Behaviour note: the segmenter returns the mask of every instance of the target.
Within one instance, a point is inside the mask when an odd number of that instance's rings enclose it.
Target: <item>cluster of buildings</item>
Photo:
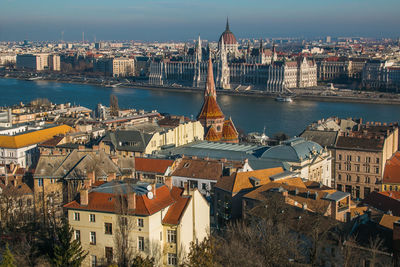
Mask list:
[[[249,43],[246,49],[239,50],[239,44],[234,35],[230,30],[228,21],[227,20],[226,28],[220,37],[215,52],[208,45],[207,49],[203,49],[200,35],[192,55],[186,48],[181,58],[164,59],[153,61],[150,66],[149,80],[149,84],[158,85],[166,85],[177,84],[185,86],[203,87],[208,73],[207,61],[213,58],[215,67],[211,70],[216,78],[218,88],[225,89],[250,89],[250,88],[282,93],[291,88],[302,88],[313,87],[317,85],[317,70],[315,62],[304,57],[298,57],[290,60],[281,56],[279,60],[274,46],[272,50],[265,50],[261,40],[260,47],[251,49]]]

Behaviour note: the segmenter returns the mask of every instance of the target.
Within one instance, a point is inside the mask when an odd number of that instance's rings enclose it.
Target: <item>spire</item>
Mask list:
[[[196,52],[196,58],[197,62],[201,62],[202,60],[202,48],[200,34],[199,34],[197,43]]]
[[[225,31],[230,31],[229,26],[229,21],[227,16],[226,27]]]
[[[260,53],[264,52],[263,51],[263,41],[264,40],[260,39]]]
[[[205,93],[205,97],[208,96],[213,96],[215,100],[216,98],[216,93],[214,80],[213,73],[213,67],[212,63],[211,58],[209,58],[208,67],[206,84]]]

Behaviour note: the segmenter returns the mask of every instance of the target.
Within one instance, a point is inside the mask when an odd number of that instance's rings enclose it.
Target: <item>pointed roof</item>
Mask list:
[[[238,140],[238,133],[230,117],[229,119],[225,120],[224,124],[223,125],[222,136],[223,140],[230,141],[234,141]]]
[[[210,96],[214,97],[215,100],[216,96],[216,93],[214,80],[213,73],[213,67],[211,59],[211,56],[208,61],[209,61],[208,64],[207,76],[205,92],[205,97]]]
[[[225,31],[230,31],[229,26],[229,20],[227,16],[226,27]]]
[[[210,141],[219,141],[221,139],[221,135],[217,133],[214,126],[211,126],[211,127],[208,131],[205,137],[205,140]]]
[[[213,96],[209,95],[205,97],[204,103],[198,117],[199,120],[204,119],[204,120],[211,119],[225,118],[225,117],[220,108],[216,100]]]
[[[232,32],[230,31],[228,17],[227,19],[226,28],[224,32],[221,35],[219,41],[220,44],[223,36],[224,45],[225,44],[237,44],[237,42],[236,38]]]

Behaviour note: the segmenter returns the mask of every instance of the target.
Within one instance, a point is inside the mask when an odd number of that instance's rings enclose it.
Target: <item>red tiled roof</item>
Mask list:
[[[209,96],[205,96],[204,103],[200,112],[198,116],[198,119],[217,119],[221,118],[224,119],[225,117],[220,108],[216,100],[213,96],[207,95]]]
[[[213,126],[208,130],[208,131],[205,137],[205,140],[214,142],[216,141],[220,141],[222,137],[221,134],[218,134]]]
[[[162,159],[144,158],[140,158],[136,157],[135,160],[135,170],[137,171],[153,173],[164,174],[166,171],[168,167],[172,166],[172,165],[174,161],[172,160]]]
[[[227,121],[226,119],[223,125],[222,136],[223,140],[232,141],[238,140],[238,133],[231,119],[229,118]]]
[[[183,158],[176,166],[174,171],[171,174],[171,176],[188,177],[196,179],[218,180],[222,177],[223,167],[223,163],[215,160],[191,159],[187,158]]]
[[[392,158],[387,161],[385,167],[383,178],[383,183],[392,183],[390,184],[400,183],[400,152],[396,152],[392,157]]]
[[[136,195],[136,209],[131,213],[139,215],[151,215],[169,206],[174,203],[174,201],[170,194],[169,190],[167,186],[162,186],[156,189],[156,193],[153,199],[149,199],[146,194],[140,195]],[[114,213],[116,210],[115,194],[98,192],[90,192],[88,196],[89,198],[88,205],[84,206],[77,202],[78,201],[73,201],[63,206],[68,209],[89,210],[93,210],[103,212],[109,212]]]
[[[170,207],[162,222],[166,224],[170,224],[175,225],[179,224],[179,223],[184,212],[191,198],[190,196],[182,196],[183,192],[183,189],[175,187],[171,189],[171,194],[176,202]]]

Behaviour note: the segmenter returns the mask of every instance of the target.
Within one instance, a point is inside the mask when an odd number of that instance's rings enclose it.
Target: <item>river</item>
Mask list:
[[[332,116],[362,118],[366,121],[394,122],[399,121],[400,105],[329,102],[298,100],[291,103],[277,102],[270,98],[220,95],[217,99],[226,117],[232,117],[236,127],[247,132],[262,131],[265,126],[267,136],[279,132],[284,132],[292,136],[300,134],[308,124],[314,121]],[[2,78],[0,82],[0,106],[16,104],[20,102],[28,102],[36,98],[47,98],[54,103],[62,103],[69,102],[79,104],[92,109],[99,103],[109,105],[110,94],[114,94],[119,98],[119,107],[152,110],[195,118],[200,110],[203,100],[203,95],[199,93],[173,92],[169,91],[128,88],[106,88],[92,85],[61,83],[45,81],[28,81]]]

